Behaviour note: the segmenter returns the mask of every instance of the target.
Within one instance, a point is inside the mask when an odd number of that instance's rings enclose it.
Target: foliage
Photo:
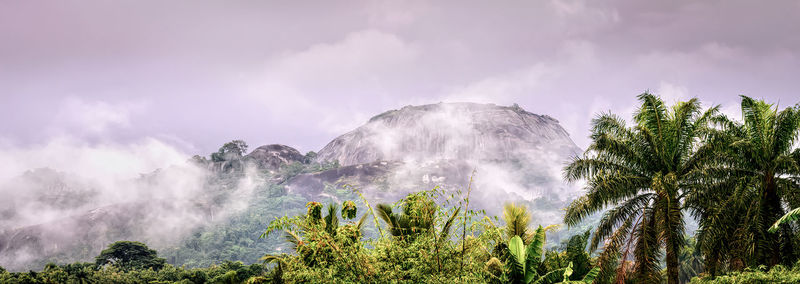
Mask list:
[[[402,205],[403,213],[394,213],[390,204],[378,204],[376,214],[387,224],[388,230],[392,236],[400,238],[407,238],[412,239],[418,235],[426,232],[433,226],[433,218],[436,212],[434,201],[423,193],[415,193],[410,195],[402,201]]]
[[[218,152],[211,154],[211,160],[215,162],[228,161],[241,159],[247,150],[248,146],[243,140],[234,140],[224,144],[223,146],[219,148]]]
[[[439,188],[413,193],[394,203],[373,205],[355,187],[326,188],[319,200],[309,200],[283,187],[294,176],[338,167],[338,163],[316,163],[316,153],[308,152],[303,163],[292,163],[275,171],[258,173],[271,182],[258,186],[246,210],[218,222],[211,222],[193,232],[177,247],[158,248],[170,263],[185,264],[180,267],[169,264],[141,242],[116,242],[96,258],[96,263],[46,264],[42,271],[8,272],[0,266],[0,283],[284,283],[307,282],[410,283],[660,283],[800,283],[800,263],[789,269],[800,251],[799,225],[791,223],[800,216],[800,152],[795,146],[800,128],[800,107],[782,109],[742,96],[742,123],[718,114],[716,106],[703,112],[696,98],[667,107],[659,97],[646,93],[638,97],[641,104],[630,126],[614,114],[603,114],[592,120],[592,143],[585,154],[575,158],[563,171],[568,181],[587,180],[587,192],[568,207],[564,221],[571,227],[560,231],[553,225],[532,227],[528,203],[539,208],[556,206],[540,199],[532,201],[517,200],[503,206],[503,223],[479,210],[469,210],[470,188],[446,192]],[[238,139],[223,146],[209,161],[231,171],[217,171],[209,183],[209,191],[192,201],[211,211],[229,197],[223,189],[235,187],[242,174],[239,161],[248,145]],[[695,235],[686,235],[684,222],[687,211],[700,225]],[[191,160],[199,165],[210,162],[198,155]],[[461,230],[456,237],[450,235],[453,227]],[[787,208],[796,208],[784,216]],[[548,236],[557,240],[546,242]]]
[[[783,216],[772,225],[769,230],[770,233],[774,233],[778,231],[781,225],[783,225],[796,220],[800,219],[800,208],[795,208]]]
[[[766,271],[766,266],[762,266],[754,268],[747,268],[741,271],[734,271],[727,275],[715,277],[708,276],[700,278],[693,278],[690,283],[697,284],[738,284],[761,283],[800,283],[800,265],[795,264],[794,268],[788,268],[782,265],[777,265]]]
[[[537,275],[538,283],[553,283],[575,279],[591,281],[598,270],[570,274],[565,276],[564,272],[571,263],[565,263],[551,271],[544,271],[539,276],[546,228],[540,226],[530,239],[532,243],[526,247],[518,236],[508,241],[502,233],[506,228],[495,226],[490,217],[477,218],[479,213],[468,211],[468,218],[459,219],[460,207],[444,207],[451,202],[446,197],[441,206],[437,201],[443,192],[433,190],[410,194],[393,205],[385,204],[378,205],[376,212],[384,222],[390,235],[373,239],[364,239],[361,230],[370,213],[363,214],[356,223],[338,220],[336,207],[329,204],[326,215],[309,209],[304,216],[276,219],[276,223],[287,222],[292,224],[275,225],[270,228],[295,228],[285,230],[286,238],[293,248],[293,254],[268,254],[261,259],[267,263],[275,264],[273,271],[285,282],[318,282],[322,279],[335,279],[342,282],[383,283],[387,282],[432,283],[452,282],[493,283],[513,280],[519,268],[520,258],[523,266],[531,267],[526,272]],[[470,233],[462,241],[450,237],[450,229],[460,221]],[[496,248],[501,247],[520,250],[519,244],[525,247],[521,250],[538,257],[525,258]],[[312,203],[311,208],[323,208],[322,203]],[[518,206],[517,210],[527,215],[527,209]],[[402,207],[402,213],[393,212],[393,207]],[[480,221],[463,224],[474,217]],[[570,259],[581,260],[574,256]]]
[[[123,270],[142,269],[150,269],[159,270],[165,265],[166,260],[162,258],[158,258],[155,250],[150,249],[143,243],[131,241],[118,241],[111,244],[108,248],[104,250],[96,258],[95,263],[98,267],[108,265],[117,267]]]
[[[83,263],[79,262],[63,265],[47,264],[42,271],[16,272],[0,271],[0,283],[243,283],[249,281],[256,284],[258,279],[270,279],[271,275],[265,271],[265,267],[261,264],[245,265],[240,262],[226,261],[219,265],[215,265],[205,268],[188,269],[167,264],[157,270],[139,267],[127,269],[116,266],[105,266],[99,267],[94,263]]]
[[[609,278],[613,271],[621,272],[625,265],[619,265],[620,257],[623,264],[630,254],[635,259],[635,278],[642,282],[660,282],[661,275],[659,265],[662,249],[666,252],[667,279],[669,283],[678,283],[679,265],[678,260],[680,249],[683,244],[684,220],[682,211],[688,202],[686,198],[698,185],[697,173],[713,157],[711,148],[696,144],[706,131],[708,123],[717,115],[717,106],[703,112],[697,99],[677,103],[671,107],[666,106],[660,98],[645,92],[638,97],[641,104],[634,117],[634,126],[628,127],[623,120],[612,114],[603,114],[592,121],[591,137],[592,142],[583,157],[576,157],[564,170],[565,179],[572,181],[584,178],[588,181],[588,192],[569,206],[564,221],[569,225],[576,224],[591,214],[599,211],[610,205],[615,206],[605,212],[595,232],[590,248],[596,249],[602,239],[607,241],[600,256],[601,278]]]
[[[680,271],[680,282],[683,283],[689,282],[690,279],[701,274],[705,270],[704,259],[700,247],[697,246],[697,242],[695,238],[688,238],[685,242],[685,244],[681,251],[679,259],[681,264]]]
[[[357,212],[357,208],[355,202],[347,200],[349,201],[343,201],[341,212],[342,217],[346,219],[351,219],[355,218]]]
[[[796,183],[800,172],[800,166],[794,155],[799,151],[793,145],[800,130],[800,111],[797,106],[778,111],[777,107],[742,95],[741,107],[743,122],[738,122],[726,117],[718,117],[715,121],[716,128],[709,134],[708,143],[717,145],[714,164],[704,171],[701,176],[705,185],[693,198],[697,201],[692,209],[699,220],[701,228],[697,235],[698,242],[704,253],[710,274],[716,275],[727,270],[739,270],[760,265],[791,264],[798,258],[796,229],[787,224],[781,226],[774,232],[767,231],[784,213],[784,205],[794,208],[800,206],[800,184]]]

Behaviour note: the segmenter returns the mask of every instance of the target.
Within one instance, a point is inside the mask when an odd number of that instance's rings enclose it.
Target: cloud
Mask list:
[[[79,255],[95,255],[109,243],[124,239],[143,241],[158,249],[172,246],[193,229],[223,221],[246,208],[256,187],[264,182],[254,169],[247,169],[241,178],[232,179],[221,188],[213,182],[217,177],[206,169],[187,162],[189,155],[166,143],[154,138],[145,138],[135,143],[88,143],[73,137],[57,137],[42,145],[15,146],[8,144],[0,149],[0,160],[13,162],[0,163],[0,212],[0,239],[10,243],[0,255],[0,263],[12,270],[30,269],[33,261],[51,258],[65,251],[72,253],[59,257],[59,261],[68,262],[86,259],[67,259]],[[90,250],[77,254],[78,248]]]
[[[266,69],[258,81],[248,85],[247,97],[269,110],[268,114],[277,119],[288,117],[313,117],[313,125],[302,125],[306,128],[315,128],[322,131],[338,134],[366,121],[370,114],[363,112],[364,107],[378,100],[396,84],[391,78],[401,75],[411,67],[419,54],[418,48],[412,43],[405,41],[396,35],[376,30],[364,30],[347,34],[341,40],[329,43],[314,44],[302,50],[285,52],[266,63]]]
[[[346,35],[342,40],[332,43],[326,43],[316,44],[302,51],[285,53],[269,63],[265,79],[285,82],[297,88],[315,88],[352,87],[351,83],[368,84],[377,79],[381,75],[392,73],[400,66],[408,63],[414,59],[418,53],[415,46],[392,34],[375,30],[363,30]]]
[[[127,128],[131,126],[131,116],[135,114],[139,113],[145,109],[146,104],[141,102],[137,103],[130,102],[112,103],[104,101],[89,101],[76,97],[67,97],[62,103],[56,114],[53,122],[50,128],[50,132],[57,133],[65,133],[95,135],[103,134],[114,128]]]
[[[523,99],[552,96],[557,94],[543,93],[557,83],[572,75],[570,71],[579,66],[591,68],[597,61],[595,57],[594,45],[586,41],[575,40],[565,42],[557,56],[519,69],[481,79],[461,86],[450,87],[442,96],[443,101],[464,101],[488,103],[511,104]]]
[[[555,76],[553,69],[544,64],[538,64],[533,66],[501,75],[483,79],[460,87],[456,87],[442,98],[443,101],[454,102],[468,102],[491,103],[508,104],[513,103],[514,99],[524,96],[531,93],[551,76]]]

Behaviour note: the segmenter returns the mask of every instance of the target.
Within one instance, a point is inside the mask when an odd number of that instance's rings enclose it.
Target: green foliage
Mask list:
[[[74,263],[62,265],[50,264],[46,265],[42,271],[16,272],[0,271],[0,283],[242,283],[251,279],[263,279],[271,277],[265,270],[265,266],[259,264],[245,265],[240,262],[226,261],[219,265],[213,265],[206,268],[188,269],[165,264],[157,270],[143,267],[130,267],[126,269],[120,266],[112,265],[98,267],[95,263]],[[119,246],[115,246],[121,251]]]
[[[781,265],[777,265],[766,271],[764,266],[757,268],[747,268],[741,271],[734,271],[727,275],[715,277],[708,276],[700,278],[693,278],[690,283],[697,284],[738,284],[761,283],[800,283],[800,265],[796,265],[790,269]]]
[[[144,243],[129,241],[119,241],[111,244],[108,248],[104,250],[96,257],[95,264],[98,266],[110,265],[124,270],[149,269],[159,270],[165,265],[166,261],[162,258],[158,258],[155,250],[149,249]]]
[[[795,208],[783,216],[772,225],[769,230],[770,233],[774,233],[778,231],[781,225],[783,225],[796,220],[800,219],[800,208]]]
[[[506,234],[509,239],[515,237],[513,236],[518,236],[524,240],[527,240],[529,236],[528,230],[528,226],[530,222],[530,215],[525,207],[519,206],[513,203],[509,203],[504,205],[503,217],[506,223]]]
[[[576,158],[564,171],[566,180],[588,179],[588,192],[570,205],[564,222],[572,226],[607,207],[590,243],[591,251],[605,243],[597,260],[600,271],[596,279],[603,282],[659,282],[664,274],[670,283],[686,282],[696,275],[707,275],[712,278],[722,273],[732,273],[718,283],[769,282],[772,272],[752,268],[794,263],[800,253],[798,249],[797,227],[789,223],[800,215],[796,210],[784,215],[784,207],[800,209],[800,150],[795,147],[800,131],[800,105],[780,110],[771,104],[742,96],[741,108],[743,121],[739,122],[717,113],[717,106],[701,113],[697,99],[677,103],[669,109],[658,97],[646,93],[639,96],[641,106],[635,115],[632,128],[613,114],[603,114],[592,121],[592,143],[584,156]],[[695,238],[684,238],[683,211],[689,211],[700,224]],[[547,254],[545,263],[560,263],[566,260],[559,255]],[[661,269],[665,253],[666,271]],[[787,280],[777,277],[778,282]]]
[[[768,231],[784,213],[784,205],[793,208],[800,207],[800,186],[797,182],[800,171],[800,164],[794,155],[798,152],[794,145],[800,132],[800,108],[796,106],[781,110],[765,102],[741,96],[742,123],[722,116],[714,120],[716,128],[708,134],[707,143],[714,151],[714,163],[698,175],[705,184],[692,199],[696,201],[692,209],[700,222],[700,229],[697,235],[698,243],[706,257],[706,267],[713,276],[721,272],[765,265],[771,266],[780,263],[787,265],[794,263],[798,255],[796,227],[778,224],[774,231]]]
[[[680,273],[680,279],[681,283],[689,282],[690,279],[702,273],[705,268],[702,252],[698,246],[695,238],[689,238],[685,243],[679,258],[681,264]]]
[[[293,246],[293,254],[268,254],[261,259],[268,263],[275,264],[273,272],[283,282],[318,282],[325,278],[343,282],[380,283],[392,282],[433,283],[467,282],[472,283],[496,283],[518,279],[520,283],[554,283],[562,281],[568,262],[550,271],[540,271],[546,229],[540,226],[529,237],[530,245],[525,245],[517,235],[508,242],[503,236],[504,227],[496,227],[489,217],[483,216],[480,221],[465,224],[471,233],[477,229],[478,235],[469,234],[462,242],[449,236],[450,229],[457,223],[474,218],[479,213],[468,211],[467,218],[459,219],[460,207],[446,208],[434,202],[441,193],[435,190],[410,194],[395,204],[402,208],[402,213],[392,212],[392,205],[380,204],[377,211],[392,236],[364,240],[361,228],[369,214],[363,214],[357,223],[350,222],[343,225],[337,219],[335,206],[328,206],[327,214],[318,222],[309,214],[318,214],[311,210],[307,211],[305,216],[280,219],[294,224],[279,226],[286,228],[295,228],[297,231],[285,230],[287,239]],[[510,249],[506,251],[492,250],[501,244]],[[316,208],[321,208],[323,204],[312,204]],[[530,281],[524,282],[527,273]],[[445,197],[445,204],[451,202]],[[515,273],[523,275],[514,278]]]
[[[236,160],[241,159],[247,150],[248,146],[243,140],[234,140],[224,144],[223,146],[219,148],[218,152],[211,154],[211,161],[218,162]]]
[[[696,173],[712,161],[712,150],[696,143],[707,131],[710,121],[716,117],[718,108],[714,107],[702,113],[698,99],[678,103],[668,108],[660,98],[646,92],[638,97],[641,104],[634,117],[634,125],[630,127],[621,119],[611,114],[603,114],[592,121],[591,137],[592,143],[584,156],[575,158],[564,170],[565,179],[572,181],[584,178],[588,180],[588,192],[569,206],[564,221],[569,225],[574,225],[594,213],[604,209],[610,205],[614,207],[604,213],[589,247],[594,251],[603,239],[606,244],[600,256],[601,278],[609,278],[617,268],[620,260],[624,263],[627,256],[632,255],[635,261],[634,271],[639,282],[660,282],[661,275],[659,265],[662,251],[666,251],[667,279],[669,283],[678,283],[679,270],[678,255],[683,242],[684,226],[683,208],[693,201],[686,197],[703,184]]]
[[[376,214],[387,224],[389,233],[394,237],[412,239],[419,235],[427,232],[433,225],[433,217],[435,216],[437,209],[433,200],[423,192],[411,194],[401,201],[402,205],[403,213],[393,213],[392,206],[387,204],[378,204]]]
[[[505,227],[499,227],[481,212],[467,211],[464,219],[460,207],[446,206],[453,201],[435,189],[410,195],[395,204],[404,210],[394,218],[409,218],[407,230],[415,237],[380,237],[376,239],[365,239],[363,231],[370,214],[364,214],[352,221],[340,220],[338,208],[331,203],[325,211],[321,202],[309,203],[304,215],[273,217],[266,231],[252,233],[267,239],[275,236],[274,231],[284,231],[286,242],[292,250],[287,253],[271,253],[262,257],[263,264],[244,265],[240,262],[225,261],[221,264],[200,268],[176,267],[166,263],[161,269],[140,268],[124,269],[111,265],[100,267],[94,264],[47,265],[42,272],[0,274],[0,283],[54,282],[61,283],[284,283],[306,282],[409,283],[507,283],[514,269],[512,263],[520,263],[505,251],[495,251],[497,247],[523,248],[522,252],[535,257],[520,257],[527,273],[537,276],[527,283],[555,283],[575,279],[577,265],[568,262],[543,270],[542,259],[546,228],[540,226],[530,234],[528,246],[516,235],[517,245],[509,244],[504,235]],[[450,237],[452,226],[466,227],[464,239]],[[565,256],[571,253],[564,251],[557,253]],[[573,272],[565,274],[570,264]],[[303,204],[296,200],[291,204]]]
[[[321,221],[322,215],[321,211],[323,206],[321,203],[311,201],[306,204],[307,211],[306,216],[307,220],[311,222],[319,222],[320,219]]]
[[[357,213],[357,208],[355,202],[347,200],[349,201],[343,201],[341,212],[342,217],[346,219],[354,219]]]

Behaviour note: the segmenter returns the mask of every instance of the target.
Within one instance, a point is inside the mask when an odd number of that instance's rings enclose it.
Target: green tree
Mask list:
[[[592,142],[587,151],[582,157],[576,157],[564,170],[565,180],[573,181],[586,178],[588,192],[570,205],[565,216],[565,223],[571,226],[576,225],[588,216],[609,206],[614,206],[604,213],[591,242],[590,249],[595,250],[602,239],[608,241],[600,257],[602,274],[610,274],[619,256],[627,257],[631,245],[635,262],[634,272],[637,279],[642,282],[659,282],[661,277],[659,264],[662,249],[666,251],[667,283],[679,283],[679,254],[684,241],[684,225],[683,212],[685,195],[698,187],[698,172],[713,156],[713,148],[698,144],[710,120],[715,116],[719,108],[715,107],[703,112],[697,99],[677,103],[669,109],[658,96],[643,92],[638,98],[641,104],[634,116],[634,126],[628,127],[623,120],[613,114],[604,114],[592,120],[591,136]]]
[[[234,140],[224,144],[223,146],[219,148],[218,152],[211,154],[212,161],[217,162],[236,160],[241,159],[247,151],[248,145],[242,140]]]
[[[118,241],[113,243],[106,249],[101,252],[95,259],[95,265],[100,266],[109,265],[118,267],[124,270],[134,270],[151,268],[155,270],[161,269],[166,263],[165,259],[157,257],[157,251],[148,248],[144,243],[132,241]]]
[[[705,256],[707,270],[715,277],[724,268],[737,270],[762,264],[771,266],[778,263],[791,264],[797,259],[794,229],[787,225],[779,226],[772,232],[767,231],[784,212],[783,206],[800,207],[800,189],[796,181],[800,172],[797,149],[791,150],[800,130],[800,111],[797,106],[778,111],[777,107],[748,97],[741,96],[742,123],[723,116],[715,118],[716,127],[710,134],[709,143],[723,145],[716,152],[714,165],[705,171],[703,177],[708,188],[689,198],[696,201],[693,209],[700,222],[697,241]]]
[[[376,211],[377,216],[387,223],[388,229],[392,236],[412,240],[418,235],[427,232],[433,227],[434,219],[437,209],[435,202],[429,197],[423,193],[414,193],[407,196],[403,201],[403,213],[394,213],[390,204],[377,204]]]
[[[686,239],[685,245],[681,252],[679,259],[681,264],[680,273],[680,283],[687,283],[694,277],[700,274],[704,268],[703,257],[701,251],[697,245],[696,239],[692,238]]]

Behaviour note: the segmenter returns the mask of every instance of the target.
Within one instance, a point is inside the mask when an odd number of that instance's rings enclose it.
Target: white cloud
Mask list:
[[[653,94],[660,96],[665,103],[671,105],[679,101],[684,101],[690,98],[688,89],[684,86],[674,84],[667,82],[663,81],[659,83],[659,88]]]
[[[303,51],[286,53],[269,63],[266,79],[286,82],[297,87],[339,87],[348,86],[352,83],[367,83],[382,74],[390,73],[400,65],[406,64],[417,56],[418,52],[413,44],[404,41],[396,35],[375,30],[365,30],[349,34],[341,41],[314,45]]]
[[[268,62],[267,67],[259,81],[248,85],[247,97],[264,106],[273,118],[280,119],[291,117],[302,119],[314,118],[310,121],[304,121],[303,127],[316,127],[326,132],[339,134],[345,130],[349,130],[364,122],[368,115],[358,111],[380,99],[385,94],[392,83],[392,78],[396,78],[414,66],[419,54],[418,47],[393,34],[375,30],[364,30],[351,33],[337,42],[315,44],[303,50],[286,52]]]
[[[444,101],[464,101],[490,103],[509,104],[536,96],[553,96],[559,94],[543,94],[542,91],[546,90],[573,75],[570,71],[578,67],[589,69],[593,68],[597,63],[593,44],[587,41],[577,40],[563,42],[562,47],[556,56],[550,60],[538,62],[522,68],[498,75],[492,76],[463,85],[449,88],[442,96]]]
[[[556,75],[553,69],[544,64],[537,64],[530,67],[498,76],[486,78],[463,86],[452,89],[449,93],[444,96],[442,100],[450,102],[460,102],[464,101],[469,102],[492,103],[508,104],[513,103],[514,99],[522,97],[529,94],[552,76]]]
[[[139,103],[125,102],[115,104],[103,101],[88,101],[74,97],[70,97],[65,99],[60,107],[50,128],[51,132],[61,133],[65,132],[85,134],[102,134],[112,128],[126,128],[131,126],[131,115],[141,111],[145,108],[145,104],[140,102]]]
[[[29,169],[48,167],[73,173],[89,178],[104,180],[113,180],[137,177],[141,173],[145,173],[174,164],[181,164],[188,159],[191,155],[184,153],[170,145],[152,138],[146,138],[134,143],[122,144],[113,143],[101,144],[91,144],[70,136],[62,136],[51,140],[42,145],[30,145],[23,147],[16,147],[9,145],[0,149],[0,160],[7,161],[14,161],[14,163],[0,163],[0,181],[20,174]]]

